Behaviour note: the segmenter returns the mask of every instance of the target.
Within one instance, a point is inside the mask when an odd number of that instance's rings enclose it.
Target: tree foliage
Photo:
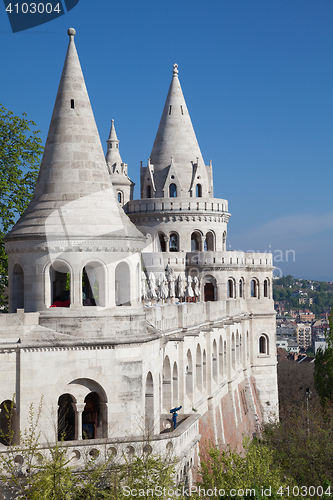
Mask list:
[[[314,365],[314,381],[316,390],[321,400],[322,405],[326,406],[328,402],[333,402],[333,308],[328,319],[329,323],[329,328],[325,332],[325,338],[327,345],[325,350],[320,347],[317,351]]]
[[[265,427],[263,441],[273,453],[274,461],[279,463],[285,475],[292,478],[295,485],[314,486],[324,486],[325,492],[333,477],[333,405],[328,404],[324,412],[314,384],[314,363],[299,363],[288,360],[283,360],[278,362],[278,378],[280,413],[280,421]],[[310,388],[310,398],[306,397],[306,390]],[[323,494],[322,499],[327,497]]]
[[[41,154],[43,150],[38,130],[31,130],[36,126],[34,122],[27,119],[25,112],[20,118],[0,105],[0,306],[3,311],[7,306],[7,300],[3,293],[8,283],[8,262],[4,247],[4,236],[10,230],[17,220],[18,216],[22,214],[28,205],[33,193],[37,178]]]
[[[264,491],[271,487],[271,494],[270,498],[286,498],[282,495],[277,495],[277,492],[281,486],[284,487],[291,483],[285,480],[282,471],[279,466],[274,460],[273,451],[268,446],[257,441],[244,440],[244,454],[240,454],[230,448],[222,449],[217,446],[210,447],[207,458],[201,462],[201,469],[200,471],[201,479],[198,484],[202,491],[212,490],[216,489],[219,493],[219,499],[230,498],[230,490],[235,490],[238,494],[231,497],[242,500],[252,496],[261,500],[266,498]]]
[[[266,427],[264,437],[267,446],[272,450],[274,461],[280,464],[281,468],[288,477],[292,477],[295,485],[314,486],[327,486],[332,483],[333,473],[333,409],[332,407],[326,417],[319,403],[315,403],[310,399],[308,407],[304,404],[284,412],[283,419],[278,423]]]

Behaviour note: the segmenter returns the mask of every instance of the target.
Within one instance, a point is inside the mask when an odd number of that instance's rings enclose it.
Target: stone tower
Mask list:
[[[125,209],[136,226],[148,237],[149,245],[145,250],[144,258],[147,269],[156,272],[168,265],[185,276],[190,266],[195,276],[199,277],[200,271],[197,266],[201,252],[205,252],[205,261],[213,259],[212,253],[226,251],[227,224],[230,217],[227,200],[213,198],[213,186],[212,163],[206,166],[201,153],[178,77],[178,65],[174,64],[172,78],[162,115],[147,167],[141,167],[141,200],[130,201]],[[212,296],[212,280],[216,283],[215,273],[202,279],[202,296],[205,292],[205,286]],[[223,293],[215,285],[214,294],[215,301],[223,297]]]
[[[140,252],[145,242],[143,236],[127,218],[117,200],[107,167],[74,41],[75,30],[70,28],[68,48],[34,195],[25,213],[6,237],[6,250],[9,255],[9,274],[12,284],[10,292],[10,311],[14,312],[19,308],[24,308],[26,312],[47,310],[55,301],[70,302],[70,309],[81,309],[84,305],[110,307],[116,304],[135,304],[139,298],[140,274]]]

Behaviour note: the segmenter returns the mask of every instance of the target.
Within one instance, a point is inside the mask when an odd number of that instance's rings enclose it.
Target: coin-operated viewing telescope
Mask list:
[[[172,413],[172,420],[174,425],[174,429],[176,429],[177,425],[177,415],[178,417],[177,411],[179,411],[182,407],[181,405],[180,407],[176,407],[170,410],[170,413]]]

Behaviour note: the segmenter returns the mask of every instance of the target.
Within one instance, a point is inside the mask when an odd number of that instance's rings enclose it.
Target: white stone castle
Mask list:
[[[133,184],[128,175],[127,166],[121,158],[113,119],[105,159],[74,42],[75,29],[69,29],[69,44],[34,196],[25,213],[6,237],[6,249],[9,259],[9,314],[0,315],[0,429],[6,433],[5,404],[14,399],[15,440],[27,426],[30,403],[37,408],[43,394],[43,403],[40,424],[44,444],[63,439],[70,458],[79,465],[85,451],[121,456],[145,450],[160,453],[172,452],[178,459],[178,481],[187,480],[196,462],[199,448],[209,439],[222,444],[241,445],[243,435],[258,431],[262,423],[278,416],[275,338],[275,316],[272,294],[272,255],[267,253],[248,253],[226,250],[228,201],[213,197],[212,163],[205,165],[192,125],[178,77],[178,67],[174,65],[171,84],[147,167],[141,167],[141,199],[133,200]],[[174,428],[170,410],[178,407],[178,426]],[[6,439],[1,437],[0,451],[6,449]]]

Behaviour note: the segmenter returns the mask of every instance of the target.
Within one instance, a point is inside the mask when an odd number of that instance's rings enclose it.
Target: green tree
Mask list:
[[[274,462],[274,458],[273,451],[266,445],[257,441],[251,441],[245,438],[244,443],[245,454],[240,454],[230,448],[222,449],[216,446],[209,447],[208,456],[202,459],[200,470],[201,479],[197,485],[198,493],[200,486],[201,490],[212,490],[216,489],[219,493],[217,497],[221,499],[230,498],[230,491],[235,489],[236,495],[232,493],[232,497],[238,499],[244,499],[254,497],[261,500],[266,499],[268,493],[267,489],[271,487],[271,493],[270,498],[288,498],[283,495],[277,495],[279,488],[287,486],[288,482],[283,478],[283,474],[278,464]],[[198,498],[203,497],[200,494]]]
[[[325,487],[325,491],[332,481],[333,473],[333,409],[329,405],[324,415],[319,402],[315,402],[310,399],[307,407],[304,396],[303,402],[296,406],[289,408],[289,413],[285,408],[280,422],[266,427],[264,437],[266,444],[272,451],[275,462],[279,463],[284,474],[288,477],[292,477],[295,485]],[[322,495],[322,499],[327,497]],[[297,385],[294,390],[297,391]]]
[[[326,349],[319,348],[317,351],[314,363],[314,377],[315,387],[321,401],[323,407],[325,407],[328,402],[333,402],[333,307],[328,319],[329,323],[329,328],[325,332],[325,339],[327,344]]]
[[[10,230],[17,220],[18,216],[22,214],[28,205],[33,193],[37,178],[40,161],[40,156],[43,150],[38,130],[31,130],[36,126],[34,122],[27,119],[25,112],[20,118],[0,105],[0,307],[2,311],[7,309],[7,300],[4,293],[8,282],[8,261],[4,246],[4,236]]]

